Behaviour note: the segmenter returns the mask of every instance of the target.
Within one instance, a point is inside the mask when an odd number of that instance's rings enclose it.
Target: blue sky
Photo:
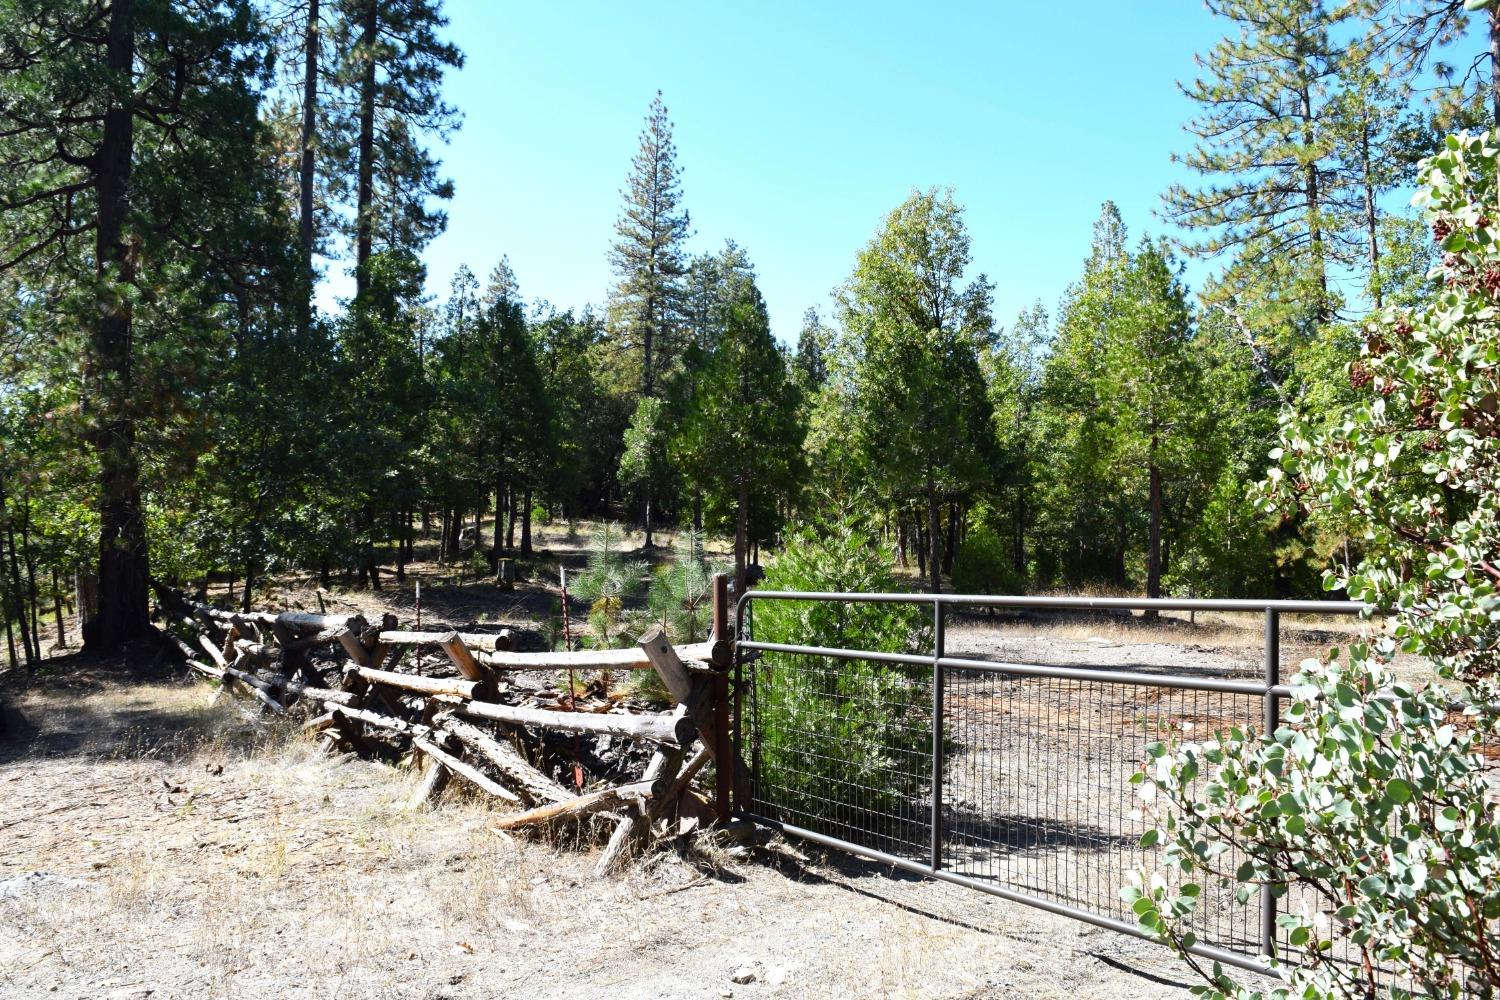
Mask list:
[[[1207,49],[1223,29],[1196,0],[921,5],[910,3],[627,4],[594,2],[517,4],[448,0],[449,35],[466,53],[467,65],[448,79],[444,92],[466,119],[441,156],[456,186],[448,230],[428,249],[429,290],[442,299],[455,267],[465,262],[482,277],[507,253],[527,298],[543,297],[562,307],[604,302],[611,280],[606,255],[628,167],[648,104],[660,87],[673,119],[695,251],[715,249],[731,237],[751,253],[778,337],[793,339],[808,305],[829,312],[829,291],[849,274],[856,253],[886,214],[914,187],[951,185],[967,211],[975,265],[995,281],[996,317],[1006,323],[1038,297],[1051,309],[1080,268],[1101,201],[1117,201],[1133,236],[1164,231],[1155,214],[1167,183],[1183,174],[1169,156],[1186,148],[1182,126],[1194,110],[1175,85],[1194,74],[1193,54]]]

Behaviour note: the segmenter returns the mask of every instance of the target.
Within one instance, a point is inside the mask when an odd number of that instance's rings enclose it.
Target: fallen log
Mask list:
[[[454,773],[464,778],[483,790],[507,802],[520,804],[521,798],[472,766],[448,753],[429,740],[416,736],[412,743],[435,761],[441,763]]]
[[[558,652],[519,653],[498,651],[476,653],[475,658],[478,662],[498,670],[570,669],[581,670],[599,669],[616,670],[652,669],[651,661],[640,648],[628,648]],[[708,662],[715,654],[717,643],[711,641],[674,647],[680,659],[693,663],[688,669],[710,673],[713,669]]]
[[[192,659],[186,660],[187,666],[199,673],[216,680],[222,680],[224,676],[223,668],[212,667],[198,660]]]
[[[199,633],[197,637],[201,646],[209,655],[216,665],[222,668],[227,665],[227,661],[224,655],[221,651],[211,640],[206,634]]]
[[[469,701],[456,706],[454,711],[463,716],[520,725],[583,733],[618,735],[634,739],[646,739],[681,745],[692,740],[695,732],[691,720],[685,716],[669,715],[634,715],[573,712],[523,708],[486,702]]]
[[[485,675],[480,669],[473,655],[461,637],[457,632],[450,632],[443,637],[439,644],[461,675],[471,681],[482,681]]]
[[[448,695],[466,699],[474,699],[484,688],[482,682],[452,678],[437,678],[379,670],[371,667],[361,666],[356,670],[363,679],[373,684],[380,684],[429,695]]]
[[[369,652],[352,629],[345,628],[336,633],[336,638],[352,661],[358,666],[367,667],[371,665]]]
[[[714,711],[714,676],[689,672],[686,665],[679,657],[675,648],[666,641],[665,634],[658,625],[639,639],[639,650],[646,656],[671,695],[686,711],[704,745],[717,760],[720,752],[719,721]]]
[[[510,650],[513,639],[510,629],[506,629],[497,634],[480,633],[428,632],[402,631],[382,631],[379,635],[380,641],[392,645],[441,646],[446,638],[455,634],[471,650],[490,652]]]
[[[423,808],[434,803],[446,786],[452,773],[446,764],[433,755],[428,755],[428,769],[407,804],[408,809],[414,810]]]
[[[642,782],[650,784],[655,794],[648,810],[644,804],[639,813],[628,813],[620,818],[595,868],[595,875],[601,877],[610,873],[619,861],[628,854],[638,834],[649,830],[666,799],[662,793],[671,785],[681,766],[683,753],[681,746],[663,746],[655,752],[642,776]],[[686,717],[686,706],[679,705],[674,718]]]
[[[640,782],[606,789],[575,797],[562,803],[553,803],[501,818],[492,826],[492,830],[506,831],[527,826],[547,824],[570,819],[574,820],[627,805],[633,805],[639,808],[651,798],[651,782]]]
[[[432,732],[431,727],[374,712],[367,709],[341,705],[335,702],[324,702],[325,706],[337,721],[339,716],[387,729],[413,737],[426,736]]]
[[[565,802],[576,796],[531,765],[509,744],[497,739],[480,729],[458,719],[450,712],[444,712],[434,717],[434,724],[453,735],[469,752],[481,756],[531,804]]]
[[[270,694],[276,689],[269,683],[254,675],[232,666],[224,666],[224,676],[242,682],[250,692],[254,696],[275,713],[283,715],[287,712],[285,707]],[[243,659],[235,662],[243,663]]]

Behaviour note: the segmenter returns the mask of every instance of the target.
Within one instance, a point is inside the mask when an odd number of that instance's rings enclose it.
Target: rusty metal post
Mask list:
[[[732,816],[734,804],[732,791],[738,774],[738,763],[735,752],[736,741],[732,727],[739,724],[730,709],[729,671],[734,659],[729,641],[729,612],[728,577],[724,574],[715,574],[712,580],[712,639],[715,643],[713,657],[713,691],[716,740],[714,755],[717,764],[715,784],[715,810],[720,823],[727,823]]]

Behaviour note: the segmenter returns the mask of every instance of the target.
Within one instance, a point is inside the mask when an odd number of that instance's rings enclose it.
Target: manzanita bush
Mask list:
[[[1269,512],[1303,513],[1358,545],[1358,563],[1329,569],[1324,584],[1373,605],[1389,624],[1374,640],[1303,663],[1279,727],[1271,734],[1233,728],[1204,743],[1154,744],[1139,780],[1142,803],[1156,822],[1143,843],[1164,846],[1167,869],[1122,890],[1146,929],[1173,944],[1204,977],[1204,997],[1494,996],[1500,989],[1500,820],[1478,741],[1495,738],[1500,713],[1500,230],[1496,138],[1488,133],[1455,135],[1421,167],[1417,203],[1426,209],[1444,255],[1436,272],[1442,287],[1421,310],[1385,310],[1369,319],[1362,355],[1348,370],[1361,401],[1342,414],[1288,414],[1263,498]],[[1195,911],[1207,885],[1234,883],[1239,904],[1251,905],[1267,891],[1279,899],[1278,937],[1285,949],[1270,965],[1284,984],[1270,990],[1188,956]],[[1398,685],[1387,665],[1398,650],[1427,658],[1454,687]]]

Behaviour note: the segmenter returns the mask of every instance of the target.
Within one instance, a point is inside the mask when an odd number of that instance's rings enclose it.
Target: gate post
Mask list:
[[[934,652],[932,682],[932,748],[931,781],[932,786],[930,864],[933,873],[940,870],[943,862],[943,810],[944,688],[944,669],[939,662],[945,654],[945,604],[940,600],[934,599]]]
[[[1268,606],[1264,618],[1264,715],[1263,720],[1265,741],[1271,741],[1279,724],[1279,709],[1280,697],[1275,689],[1280,685],[1279,610]],[[1274,952],[1276,934],[1277,900],[1268,881],[1262,888],[1260,923],[1260,942],[1263,955],[1271,956]]]
[[[734,806],[732,791],[738,777],[738,713],[730,710],[731,688],[729,682],[729,669],[739,658],[732,653],[734,646],[729,638],[728,577],[724,574],[715,574],[712,579],[711,638],[714,642],[713,685],[714,712],[717,731],[713,753],[716,761],[715,810],[721,824],[729,822]]]

